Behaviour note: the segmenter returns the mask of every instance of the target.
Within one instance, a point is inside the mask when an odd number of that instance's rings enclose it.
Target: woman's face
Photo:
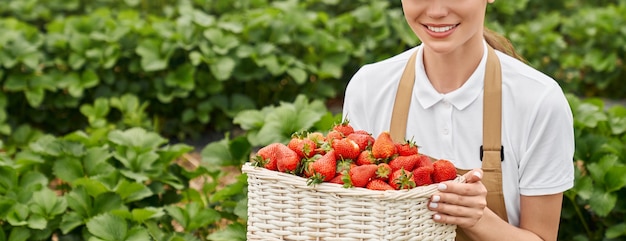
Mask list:
[[[402,4],[405,17],[409,25],[413,31],[424,44],[428,48],[441,53],[448,53],[465,47],[472,48],[482,45],[483,37],[483,30],[486,8],[486,4],[495,0],[402,0]]]

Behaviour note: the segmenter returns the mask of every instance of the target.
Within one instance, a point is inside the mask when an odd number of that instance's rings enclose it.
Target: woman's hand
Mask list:
[[[439,193],[434,194],[430,200],[429,209],[437,212],[432,218],[437,222],[455,224],[463,228],[471,228],[483,217],[487,202],[486,203],[487,190],[481,181],[483,174],[482,169],[474,169],[464,175],[466,183],[458,183],[450,181],[438,184]]]

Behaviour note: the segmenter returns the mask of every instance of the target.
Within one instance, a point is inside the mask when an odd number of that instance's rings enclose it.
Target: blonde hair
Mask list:
[[[507,38],[492,30],[486,27],[484,27],[483,35],[487,43],[493,48],[515,58],[523,62],[527,62],[521,55],[516,52],[511,42]]]

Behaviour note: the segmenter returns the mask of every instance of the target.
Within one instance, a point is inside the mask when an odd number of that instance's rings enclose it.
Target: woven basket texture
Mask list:
[[[435,223],[432,219],[433,212],[427,209],[429,197],[436,192],[436,185],[418,187],[408,190],[380,191],[361,188],[345,188],[338,184],[326,183],[308,186],[305,178],[252,166],[247,162],[241,169],[248,177],[248,211],[247,240],[368,240],[435,240],[439,241],[454,240],[456,236],[456,225]]]

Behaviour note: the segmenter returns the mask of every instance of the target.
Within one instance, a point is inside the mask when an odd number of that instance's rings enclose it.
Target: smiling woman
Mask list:
[[[346,89],[342,116],[356,128],[365,130],[375,135],[390,129],[395,139],[412,139],[420,146],[420,150],[427,155],[452,161],[460,174],[465,174],[466,183],[446,183],[431,198],[430,209],[436,212],[432,219],[438,222],[458,225],[457,240],[500,240],[504,236],[514,240],[557,240],[563,191],[573,187],[574,173],[572,159],[574,150],[573,117],[564,93],[554,79],[525,64],[507,39],[484,28],[486,8],[494,0],[429,0],[425,1],[403,0],[402,6],[406,22],[422,44],[390,58],[363,66],[351,79]]]

